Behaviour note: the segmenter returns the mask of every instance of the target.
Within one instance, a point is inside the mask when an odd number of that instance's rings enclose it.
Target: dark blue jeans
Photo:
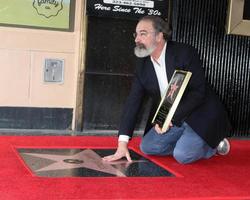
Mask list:
[[[141,151],[146,154],[151,155],[172,155],[180,163],[184,164],[193,162],[203,158],[210,158],[216,153],[216,149],[212,149],[188,124],[184,122],[181,127],[174,126],[170,128],[167,132],[163,134],[158,134],[153,127],[142,139],[140,146]]]

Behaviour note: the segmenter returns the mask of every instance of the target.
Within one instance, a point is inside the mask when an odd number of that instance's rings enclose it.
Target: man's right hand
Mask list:
[[[127,146],[128,144],[127,142],[121,141],[118,143],[118,147],[115,153],[115,154],[103,157],[103,161],[109,161],[107,162],[114,161],[118,160],[124,157],[126,157],[126,159],[130,162],[132,162],[132,159],[131,159],[129,151]]]

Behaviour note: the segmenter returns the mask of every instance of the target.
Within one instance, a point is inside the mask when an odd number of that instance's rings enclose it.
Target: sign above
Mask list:
[[[137,19],[147,15],[159,16],[165,19],[168,19],[169,1],[167,0],[154,0],[156,1],[148,0],[98,0],[92,1],[94,0],[88,0],[87,3],[87,15],[92,16],[105,17],[120,18],[133,19]]]
[[[35,28],[51,30],[66,31],[73,31],[74,27],[75,5],[75,0],[27,0],[23,1],[17,0],[6,1],[4,0],[0,0],[0,26],[5,26],[27,28]]]

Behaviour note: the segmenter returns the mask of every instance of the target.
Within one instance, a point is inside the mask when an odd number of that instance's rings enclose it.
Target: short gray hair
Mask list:
[[[163,36],[166,41],[170,40],[172,35],[172,31],[168,22],[164,20],[160,17],[156,16],[146,16],[142,17],[139,21],[139,22],[142,21],[151,21],[153,25],[153,27],[157,33],[163,32]]]

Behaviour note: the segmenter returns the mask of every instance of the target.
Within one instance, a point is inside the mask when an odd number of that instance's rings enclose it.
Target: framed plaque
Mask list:
[[[166,90],[166,92],[161,101],[156,112],[152,121],[153,124],[157,124],[161,127],[163,132],[166,132],[168,128],[170,123],[179,103],[191,77],[192,73],[188,71],[176,70],[175,71],[172,77]]]

